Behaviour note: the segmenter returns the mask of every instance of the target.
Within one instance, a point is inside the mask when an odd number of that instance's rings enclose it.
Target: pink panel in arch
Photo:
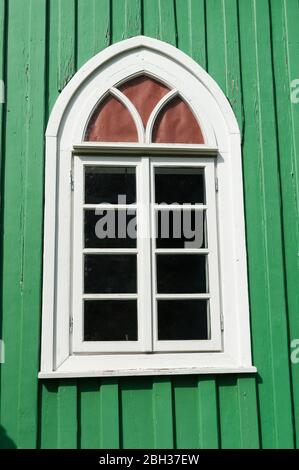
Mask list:
[[[203,144],[204,140],[202,132],[199,125],[192,112],[185,102],[178,96],[169,101],[160,112],[155,121],[152,134],[152,142],[157,143],[171,143],[194,144]]]
[[[138,142],[138,136],[135,124],[131,115],[125,106],[112,96],[108,95],[99,105],[95,110],[88,124],[85,137],[85,141],[117,142]]]
[[[170,90],[168,87],[154,79],[143,75],[132,79],[126,82],[119,86],[119,90],[133,103],[140,115],[145,128],[149,117],[153,109],[163,96],[167,94]]]

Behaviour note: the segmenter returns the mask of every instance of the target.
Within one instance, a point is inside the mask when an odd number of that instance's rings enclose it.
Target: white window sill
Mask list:
[[[49,372],[39,372],[38,378],[43,379],[58,378],[103,377],[112,376],[110,377],[127,376],[131,376],[174,375],[179,375],[196,374],[200,375],[227,374],[249,374],[256,373],[257,369],[253,365],[248,367],[230,367],[224,368],[214,367],[183,369],[143,369],[139,370],[133,369],[115,370],[87,371],[83,372],[79,371],[58,371],[60,370]]]
[[[55,370],[41,370],[37,376],[42,379],[53,378],[65,378],[121,376],[172,375],[197,374],[248,374],[257,372],[257,368],[249,364],[238,364],[232,360],[229,356],[223,353],[200,353],[190,354],[181,354],[133,355],[76,355],[70,356]]]

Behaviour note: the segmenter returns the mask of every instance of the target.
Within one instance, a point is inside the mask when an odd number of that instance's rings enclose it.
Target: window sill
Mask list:
[[[132,376],[170,375],[205,374],[250,374],[258,372],[255,366],[249,365],[245,365],[237,364],[232,361],[223,353],[199,353],[195,355],[183,354],[179,354],[170,361],[165,358],[170,355],[160,355],[160,361],[152,362],[150,355],[138,355],[141,360],[136,360],[132,355],[126,356],[115,355],[109,356],[105,355],[101,356],[76,356],[74,355],[69,357],[55,370],[41,370],[38,375],[39,379],[58,378],[101,377]],[[211,363],[213,359],[214,364]]]
[[[42,379],[61,378],[72,378],[105,377],[112,376],[110,377],[127,376],[134,376],[173,375],[181,375],[196,374],[200,375],[227,374],[249,374],[256,373],[257,369],[253,365],[248,367],[232,367],[222,368],[214,367],[183,369],[154,369],[134,370],[136,369],[119,370],[85,371],[87,372],[65,371],[39,372],[38,378]]]

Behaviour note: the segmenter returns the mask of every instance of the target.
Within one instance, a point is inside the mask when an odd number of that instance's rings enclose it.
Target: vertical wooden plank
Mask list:
[[[79,422],[78,437],[78,447],[82,449],[100,448],[101,444],[101,438],[100,415],[101,410],[100,405],[100,379],[85,379],[79,382],[79,399],[78,404],[79,414],[78,418]]]
[[[57,447],[60,449],[73,449],[77,448],[77,387],[76,380],[70,379],[65,379],[60,381],[57,393],[57,412],[58,418]]]
[[[151,37],[158,39],[160,39],[159,16],[159,0],[143,0],[143,35]]]
[[[30,5],[19,0],[13,0],[7,3],[8,26],[7,55],[6,105],[7,113],[5,139],[6,146],[5,151],[4,174],[3,243],[3,291],[2,307],[4,314],[2,328],[2,337],[5,343],[5,363],[1,365],[1,424],[8,436],[18,445],[18,411],[19,389],[21,322],[23,275],[22,269],[23,251],[24,205],[24,166],[26,155],[26,128],[23,122],[27,122],[28,114],[27,96],[28,88],[28,65],[29,9]]]
[[[197,384],[197,380],[196,376],[180,376],[173,379],[174,397],[175,443],[175,448],[180,449],[195,449],[199,447],[200,443],[200,435],[198,417],[198,407]]]
[[[0,4],[0,81],[1,79],[0,86],[0,179],[1,183],[0,198],[0,231],[1,235],[0,252],[0,259],[3,260],[3,242],[2,238],[3,230],[3,206],[2,202],[3,190],[3,179],[4,157],[5,143],[4,139],[5,127],[5,120],[6,116],[5,111],[6,107],[5,103],[6,99],[6,58],[7,36],[7,5],[3,0]],[[4,429],[0,426],[0,448],[13,448],[15,444],[13,442],[9,437]],[[3,317],[4,313],[2,307],[2,290],[0,296],[1,307],[0,310],[0,340],[3,340],[2,327]],[[1,371],[2,367],[0,365],[0,424],[1,422]],[[2,287],[3,277],[3,271],[1,265],[0,272],[0,281]]]
[[[260,439],[259,430],[258,413],[256,383],[255,377],[239,377],[238,380],[239,407],[241,439],[241,447],[244,449],[255,449],[260,447]]]
[[[285,230],[284,228],[286,263],[287,290],[289,314],[290,336],[291,341],[299,338],[299,329],[298,318],[299,304],[298,287],[299,263],[296,264],[294,254],[299,256],[298,248],[299,244],[299,135],[298,130],[299,126],[299,108],[298,104],[291,107],[292,123],[292,134],[293,148],[291,154],[291,169],[288,165],[288,159],[281,158],[281,168],[283,183],[283,207]],[[299,78],[298,39],[299,4],[293,0],[289,2],[284,0],[284,15],[286,24],[288,55],[289,75],[290,79]],[[295,440],[296,448],[299,449],[299,381],[298,364],[292,363],[292,376],[294,407],[295,433]],[[288,227],[293,226],[293,237]],[[288,212],[288,218],[284,217],[286,212]],[[294,228],[294,220],[298,221]],[[285,167],[282,163],[286,163]]]
[[[20,372],[18,410],[18,446],[24,448],[36,448],[37,432],[37,405],[38,381],[37,376],[39,365],[41,282],[43,187],[44,145],[45,74],[45,40],[46,6],[45,0],[30,0],[30,18],[28,70],[28,86],[26,100],[28,104],[27,113],[27,135],[24,144],[26,148],[26,156],[23,180],[24,189],[23,194],[24,201],[23,214],[23,231],[21,295],[22,299],[20,322],[21,327],[20,350]],[[35,21],[38,14],[39,21]]]
[[[108,448],[115,449],[119,448],[119,411],[118,382],[114,379],[85,379],[80,382],[79,403],[79,424],[78,441],[79,447],[83,449],[94,448]]]
[[[299,125],[299,104],[291,101],[291,82],[299,78],[298,39],[299,4],[296,0],[284,1],[271,2],[272,35],[275,84],[278,127],[279,161],[281,180],[283,228],[286,274],[286,288],[289,324],[289,342],[299,337],[299,324],[298,320],[299,302],[298,289],[299,267],[298,258],[299,234],[299,137],[298,131]],[[293,399],[293,408],[296,437],[296,447],[299,448],[299,381],[298,364],[291,364]]]
[[[155,448],[172,449],[174,444],[173,419],[172,387],[172,383],[170,378],[162,377],[153,379],[153,413],[154,435]]]
[[[178,40],[178,48],[189,55],[204,68],[206,68],[206,35],[205,12],[205,0],[176,0],[175,7],[176,5],[176,16]]]
[[[75,66],[76,62],[75,51],[75,36],[76,26],[75,22],[76,4],[76,0],[64,0],[59,2],[58,19],[58,57],[59,62],[58,77],[58,90],[61,91],[75,73]]]
[[[220,441],[222,449],[241,449],[241,435],[239,409],[238,394],[237,379],[234,377],[222,377],[220,376],[217,381],[219,399],[220,421],[220,429],[221,437]]]
[[[111,31],[112,43],[115,43],[124,39],[125,37],[125,25],[126,9],[126,5],[124,1],[120,2],[117,0],[111,0]]]
[[[48,91],[47,120],[58,95],[72,77],[76,70],[76,9],[76,0],[51,0],[48,4],[48,40],[47,44],[48,72]]]
[[[223,4],[222,0],[210,0],[206,2],[206,25],[207,47],[207,72],[213,77],[225,93],[226,91],[226,56],[224,24],[224,17]],[[218,14],[214,14],[216,10]]]
[[[118,379],[102,379],[100,391],[100,435],[101,437],[100,442],[101,448],[118,449],[120,444],[119,417],[119,394]]]
[[[94,43],[95,53],[97,53],[103,49],[111,44],[111,9],[110,0],[95,0],[94,9],[94,14],[95,18],[94,27]]]
[[[241,448],[246,449],[255,448],[259,448],[259,438],[258,413],[256,395],[256,388],[255,379],[250,377],[227,377],[223,376],[217,379],[218,386],[220,417],[221,443],[221,448],[226,449],[232,449]]]
[[[40,415],[40,422],[39,443],[38,447],[42,449],[56,449],[58,444],[58,417],[57,413],[58,407],[57,398],[58,384],[58,380],[49,380],[51,381],[46,381],[40,384],[41,390]]]
[[[79,68],[89,59],[101,50],[110,44],[110,0],[79,0],[77,6],[77,51],[76,55],[77,63],[77,68]]]
[[[59,50],[58,43],[59,45],[58,24],[59,0],[51,0],[48,4],[47,32],[47,95],[46,118],[46,122],[48,121],[50,113],[54,105],[58,95],[58,64]]]
[[[123,0],[121,3],[117,0],[112,0],[112,39],[113,43],[120,41],[127,38],[135,36],[141,34],[142,30],[141,4],[141,0]]]
[[[76,55],[77,63],[78,70],[91,56],[95,54],[95,25],[99,17],[95,17],[95,0],[79,0],[77,4],[77,51]]]
[[[7,34],[7,26],[6,15],[7,11],[6,4],[3,0],[0,4],[0,78],[1,82],[0,87],[0,177],[2,180],[3,149],[4,123],[5,115],[4,111],[5,105],[5,88],[6,56]],[[1,327],[2,319],[0,316],[0,335],[1,333]],[[2,194],[0,194],[0,202],[2,206]],[[1,229],[2,227],[2,219],[1,221]],[[2,208],[1,213],[2,215]]]
[[[214,449],[219,447],[219,437],[218,414],[218,405],[216,381],[213,377],[199,377],[198,382],[198,396],[199,426],[200,448],[205,449]]]
[[[163,41],[167,42],[175,46],[177,45],[177,38],[176,19],[174,3],[174,0],[159,0],[158,4],[159,18],[159,38]]]
[[[208,72],[213,76],[228,98],[237,118],[242,133],[243,115],[243,107],[241,89],[240,62],[239,37],[238,24],[238,13],[237,0],[227,0],[224,2],[221,0],[212,0],[207,3],[207,30]],[[218,12],[217,16],[214,11]]]
[[[140,448],[154,448],[153,406],[152,387],[152,378],[137,377],[137,378],[130,377],[129,379],[120,379],[120,419],[121,423],[120,438],[120,446],[125,449]]]
[[[136,36],[141,34],[142,30],[141,6],[141,0],[125,0],[125,38]]]
[[[243,108],[241,84],[240,57],[238,20],[239,14],[237,0],[226,0],[223,4],[224,36],[225,57],[226,65],[226,93],[238,121],[242,136],[243,126]]]
[[[144,29],[144,34],[169,43],[175,45],[177,44],[177,40],[176,17],[175,13],[174,0],[143,0],[143,7]]]
[[[243,95],[245,112],[245,131],[243,152],[249,273],[253,352],[254,362],[258,369],[260,378],[258,387],[262,445],[264,448],[275,447],[293,447],[292,411],[291,405],[288,337],[287,333],[283,259],[282,252],[279,170],[277,162],[277,150],[272,68],[270,42],[270,29],[268,1],[261,1],[240,2],[240,35],[241,43]]]

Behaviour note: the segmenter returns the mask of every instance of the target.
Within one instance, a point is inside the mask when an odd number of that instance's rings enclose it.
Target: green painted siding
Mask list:
[[[299,77],[299,0],[0,0],[0,74],[6,85],[6,103],[0,107],[1,197],[1,257],[2,295],[1,336],[5,342],[6,362],[1,367],[1,414],[0,447],[41,448],[162,448],[257,448],[299,448],[299,366],[290,362],[290,341],[299,337],[298,251],[299,241],[299,106],[290,102],[290,82]],[[213,76],[230,100],[242,129],[243,159],[251,318],[254,363],[258,369],[257,376],[216,376],[148,377],[114,379],[38,380],[41,301],[44,154],[44,131],[51,109],[61,90],[80,66],[97,52],[112,43],[137,34],[144,34],[169,42],[189,54]]]

